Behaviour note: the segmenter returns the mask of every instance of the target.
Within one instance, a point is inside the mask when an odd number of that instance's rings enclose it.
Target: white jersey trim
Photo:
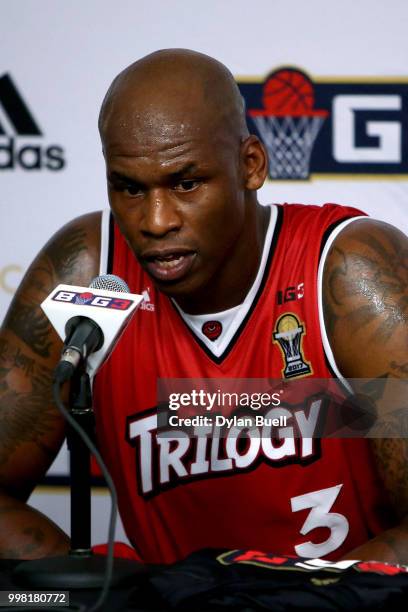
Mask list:
[[[269,223],[265,239],[260,265],[254,282],[244,300],[241,304],[224,311],[216,313],[196,315],[191,315],[183,311],[174,300],[172,300],[184,321],[192,331],[205,345],[214,356],[219,357],[226,351],[235,334],[252,306],[263,278],[275,230],[278,213],[276,204],[270,206],[271,211]],[[213,341],[203,334],[201,330],[204,322],[216,320],[222,323],[223,327],[223,331],[217,340]]]
[[[100,241],[100,252],[99,271],[99,275],[104,275],[108,273],[108,263],[109,251],[110,215],[110,209],[103,209],[101,216],[101,226],[100,230],[101,234]]]
[[[319,264],[317,282],[318,307],[320,327],[323,346],[328,361],[333,371],[337,377],[350,392],[351,388],[345,378],[341,373],[336,363],[332,349],[330,344],[325,326],[323,311],[323,301],[322,297],[323,289],[323,277],[324,267],[328,253],[334,241],[341,232],[345,228],[356,220],[367,219],[369,218],[365,216],[357,216],[342,222],[332,231],[327,240],[322,252]]]

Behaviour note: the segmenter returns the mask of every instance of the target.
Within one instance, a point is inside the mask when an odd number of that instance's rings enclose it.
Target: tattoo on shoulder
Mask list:
[[[408,322],[408,248],[401,238],[395,233],[391,236],[385,231],[381,240],[375,236],[365,233],[355,238],[356,247],[346,251],[336,245],[328,259],[325,277],[325,314],[328,331],[332,332],[338,320],[343,317],[354,332],[371,323],[379,322],[375,329],[376,340],[385,342],[392,336],[400,324]],[[365,297],[361,305],[356,307],[354,298]],[[359,243],[363,248],[357,248]]]
[[[31,269],[28,282],[22,285],[21,292],[15,300],[5,319],[4,325],[15,334],[40,357],[47,358],[51,353],[52,340],[50,334],[52,328],[48,320],[40,309],[39,304],[57,284],[61,282],[77,284],[83,269],[81,265],[82,255],[87,251],[86,232],[83,228],[77,226],[57,238],[46,247],[42,255]]]
[[[63,238],[57,239],[46,248],[46,254],[55,270],[59,276],[68,280],[75,271],[80,255],[87,251],[86,236],[85,230],[79,227],[73,227],[70,231],[65,233]]]

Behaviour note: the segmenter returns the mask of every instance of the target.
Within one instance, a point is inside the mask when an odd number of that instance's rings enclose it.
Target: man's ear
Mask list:
[[[241,157],[244,167],[244,185],[247,190],[257,190],[263,185],[268,173],[268,157],[264,146],[256,135],[251,135],[241,143]]]

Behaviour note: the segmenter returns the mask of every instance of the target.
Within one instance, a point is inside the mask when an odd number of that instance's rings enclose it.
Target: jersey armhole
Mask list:
[[[340,223],[329,233],[327,237],[321,253],[318,271],[317,284],[318,306],[320,328],[322,341],[325,355],[329,365],[334,374],[349,392],[352,393],[352,388],[340,371],[336,363],[332,349],[329,340],[324,321],[322,291],[323,293],[323,277],[324,267],[328,253],[334,241],[341,232],[343,230],[354,221],[369,218],[366,216],[355,216],[357,217],[348,218]]]

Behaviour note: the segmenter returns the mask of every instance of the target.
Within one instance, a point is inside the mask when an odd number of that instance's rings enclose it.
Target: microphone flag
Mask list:
[[[143,300],[143,296],[122,291],[116,291],[99,288],[59,284],[41,304],[41,308],[60,337],[64,342],[69,334],[70,322],[74,317],[81,317],[89,319],[99,326],[103,334],[103,342],[99,349],[87,355],[87,372],[92,377],[103,362],[110,354],[119,338]]]

